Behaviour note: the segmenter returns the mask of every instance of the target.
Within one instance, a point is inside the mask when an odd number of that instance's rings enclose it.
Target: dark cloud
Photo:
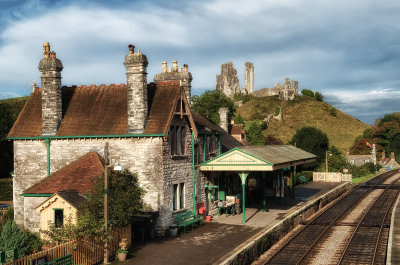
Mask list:
[[[193,94],[215,88],[215,76],[220,70],[220,64],[232,60],[237,69],[240,81],[243,86],[244,64],[248,60],[255,64],[255,88],[270,87],[288,77],[299,81],[300,89],[306,88],[320,91],[326,95],[327,100],[346,112],[370,123],[373,116],[397,110],[393,103],[400,96],[392,93],[390,98],[380,98],[375,102],[350,100],[368,95],[376,91],[399,91],[400,81],[398,71],[400,67],[400,28],[397,21],[400,16],[400,2],[395,1],[361,0],[314,1],[308,0],[297,1],[285,0],[268,1],[260,0],[238,1],[219,0],[215,1],[125,1],[121,0],[111,1],[49,1],[32,0],[28,1],[3,1],[0,21],[5,21],[0,28],[0,70],[3,74],[0,78],[0,93],[9,93],[12,87],[14,93],[29,94],[31,80],[39,80],[37,65],[41,55],[41,43],[46,40],[50,42],[64,63],[63,82],[67,84],[115,83],[126,82],[122,62],[129,43],[134,42],[149,58],[149,81],[161,68],[161,61],[178,60],[180,64],[188,63],[193,76]],[[347,93],[348,99],[343,98],[339,93]]]

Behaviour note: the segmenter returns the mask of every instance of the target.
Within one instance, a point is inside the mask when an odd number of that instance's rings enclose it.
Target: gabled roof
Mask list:
[[[200,168],[201,171],[240,171],[244,172],[259,171],[271,171],[291,166],[316,161],[316,156],[301,149],[290,145],[274,145],[272,146],[239,146],[226,153],[220,155],[202,164]]]
[[[115,85],[113,84],[108,86],[104,85],[96,86],[62,87],[62,96],[63,116],[61,124],[57,132],[56,136],[90,136],[97,135],[101,136],[114,135],[126,135],[128,130],[127,103],[127,88],[125,84]],[[152,83],[148,85],[148,95],[149,114],[144,133],[153,135],[166,134],[170,120],[171,120],[177,100],[184,94],[184,90],[178,81],[163,81],[156,84]],[[42,109],[41,88],[36,88],[29,98],[9,134],[8,137],[37,137],[41,136],[42,126]],[[189,121],[194,128],[194,123],[190,111],[188,111]],[[188,104],[185,97],[184,103]]]
[[[70,204],[72,207],[79,210],[83,205],[86,200],[87,199],[76,191],[61,191],[54,194],[49,198],[36,207],[36,211],[40,212],[41,211],[48,207],[59,198]]]
[[[81,194],[88,194],[89,191],[93,184],[91,180],[95,177],[100,177],[104,171],[104,159],[96,152],[89,152],[68,165],[51,174],[51,175],[43,179],[39,182],[30,187],[23,192],[25,194],[53,194],[62,191],[69,191],[73,190],[78,192]]]

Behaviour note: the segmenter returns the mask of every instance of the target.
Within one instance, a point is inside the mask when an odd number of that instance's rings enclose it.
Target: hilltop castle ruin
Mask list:
[[[298,95],[298,81],[292,80],[291,82],[289,78],[285,78],[284,84],[276,83],[273,88],[263,88],[254,92],[254,64],[249,62],[245,62],[245,84],[241,89],[239,85],[239,80],[237,76],[237,71],[234,67],[232,61],[221,65],[221,73],[216,76],[216,90],[221,92],[233,100],[234,94],[252,94],[257,97],[274,96],[279,96],[279,99],[285,101],[289,100],[293,100],[295,95]]]

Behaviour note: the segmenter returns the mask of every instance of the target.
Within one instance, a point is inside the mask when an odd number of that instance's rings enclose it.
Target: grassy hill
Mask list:
[[[309,126],[315,127],[326,133],[330,141],[330,145],[334,145],[339,148],[343,152],[351,147],[356,137],[363,134],[364,130],[370,128],[370,126],[336,109],[326,102],[317,101],[313,98],[304,96],[298,96],[292,101],[280,101],[277,96],[269,97],[257,98],[253,97],[242,106],[237,109],[236,113],[241,115],[245,121],[256,120],[261,120],[274,113],[277,106],[280,107],[283,115],[281,121],[274,119],[263,133],[266,135],[272,135],[278,137],[285,143],[288,143],[298,128]]]

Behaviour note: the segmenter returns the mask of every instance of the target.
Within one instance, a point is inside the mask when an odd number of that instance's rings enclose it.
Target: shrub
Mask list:
[[[315,97],[317,101],[321,101],[322,102],[324,98],[322,94],[319,92],[315,92]]]
[[[244,124],[244,119],[243,118],[239,113],[238,116],[237,115],[234,119],[234,123],[237,124]]]
[[[312,90],[304,89],[302,90],[301,91],[302,95],[310,97],[314,97],[315,96],[313,91]]]
[[[3,217],[0,217],[0,235],[2,230],[2,229],[7,222],[13,220],[14,218],[14,212],[13,207],[9,207],[6,212]]]
[[[41,249],[41,243],[40,238],[36,235],[24,230],[20,229],[16,223],[12,220],[7,222],[4,226],[0,236],[0,250],[4,251],[11,250],[17,247],[19,257],[22,257],[28,255],[33,252]]]
[[[279,145],[283,144],[281,140],[277,137],[270,135],[266,136],[265,139],[264,144],[267,145]]]
[[[246,130],[248,133],[246,137],[247,141],[252,145],[260,146],[264,145],[264,139],[265,137],[262,132],[266,127],[267,123],[263,121],[254,121],[250,122],[247,122],[245,125]]]
[[[335,117],[337,117],[337,112],[336,108],[332,107],[330,110],[330,116]]]
[[[280,113],[280,107],[276,106],[278,107],[275,107],[275,109],[274,116],[278,116]]]

